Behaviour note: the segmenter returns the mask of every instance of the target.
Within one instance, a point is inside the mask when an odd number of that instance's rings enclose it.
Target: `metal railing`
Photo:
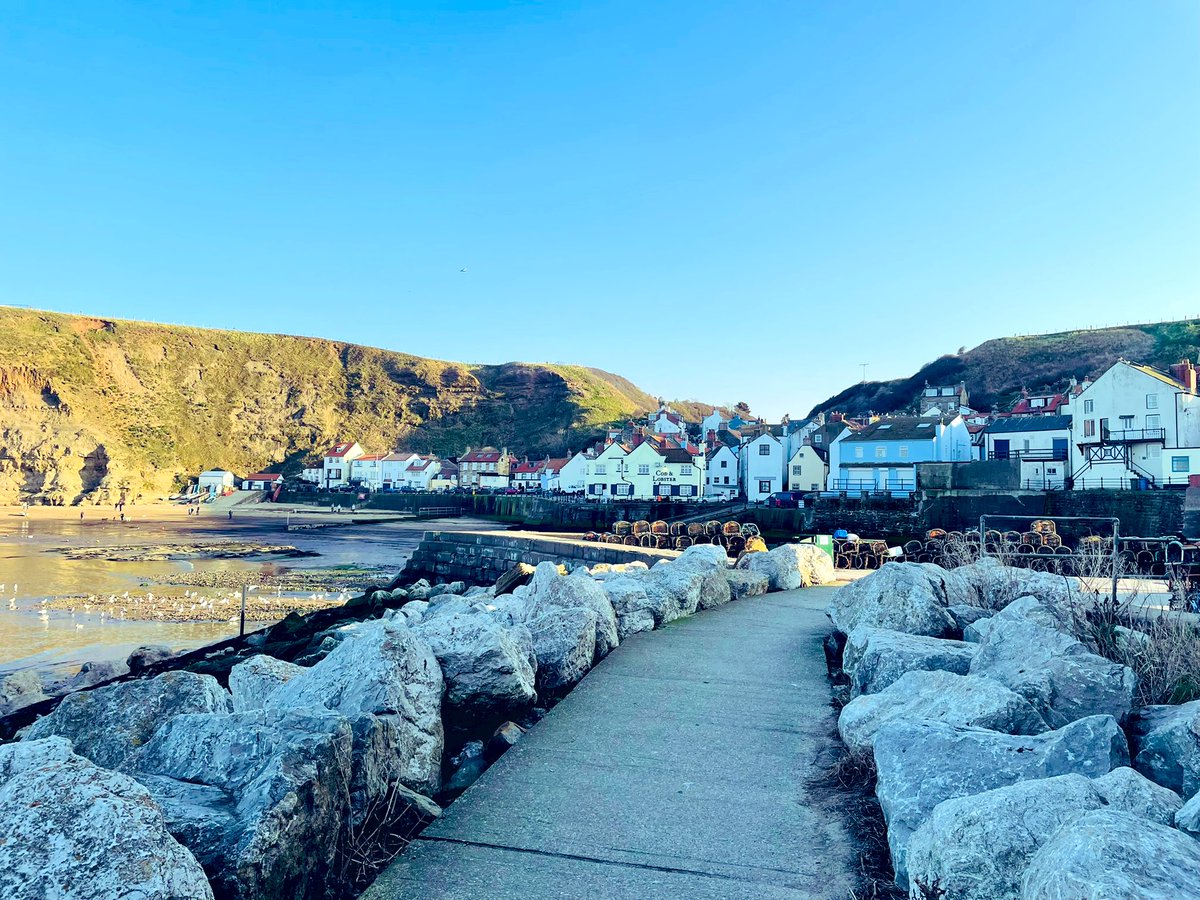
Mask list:
[[[1051,449],[1033,449],[1029,450],[989,451],[987,457],[990,460],[1016,459],[1029,462],[1041,462],[1064,461],[1069,457],[1066,449],[1057,450]]]
[[[873,480],[841,479],[833,479],[829,484],[829,490],[836,491],[892,492],[913,492],[916,488],[916,481],[891,481],[881,484]]]

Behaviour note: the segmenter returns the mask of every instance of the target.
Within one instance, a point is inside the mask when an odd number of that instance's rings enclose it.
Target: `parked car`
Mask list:
[[[768,497],[767,506],[774,508],[799,508],[803,500],[804,495],[803,492],[793,491],[781,491],[773,494]]]

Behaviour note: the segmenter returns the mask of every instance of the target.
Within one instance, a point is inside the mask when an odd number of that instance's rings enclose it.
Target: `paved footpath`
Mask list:
[[[379,878],[365,896],[371,900],[459,898],[765,898],[848,898],[853,887],[857,856],[839,815],[805,787],[832,758],[837,737],[820,641],[829,628],[823,613],[831,588],[813,588],[738,601],[631,638],[587,675],[580,685],[423,833]]]

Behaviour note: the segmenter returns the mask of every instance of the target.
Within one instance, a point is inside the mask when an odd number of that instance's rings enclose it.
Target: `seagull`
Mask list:
[[[459,269],[460,273],[465,273],[468,271],[467,267],[463,267]]]

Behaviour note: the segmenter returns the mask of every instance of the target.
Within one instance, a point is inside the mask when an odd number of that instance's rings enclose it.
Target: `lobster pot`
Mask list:
[[[672,537],[679,537],[685,535],[687,527],[684,523],[671,523],[669,527],[669,532]]]
[[[1167,566],[1166,562],[1154,561],[1149,568],[1149,574],[1154,577],[1162,577],[1166,575],[1167,571]]]
[[[940,555],[942,551],[942,542],[937,540],[925,541],[924,549],[927,554],[934,555]]]
[[[656,549],[670,549],[672,540],[670,536],[666,534],[656,534],[652,536],[654,540],[654,545]]]
[[[1021,534],[1014,530],[1004,531],[1002,535],[1002,541],[1013,544],[1017,544],[1021,542]]]
[[[651,529],[650,523],[645,520],[639,520],[632,523],[632,534],[639,536],[649,534]]]
[[[1041,545],[1042,541],[1042,536],[1038,533],[1030,531],[1021,534],[1020,539],[1021,544],[1035,547]]]
[[[617,535],[623,537],[631,533],[632,527],[631,523],[627,521],[621,520],[613,523],[612,532]]]
[[[1148,571],[1155,562],[1155,556],[1153,552],[1148,550],[1143,549],[1136,552],[1136,565],[1140,571]]]
[[[595,531],[590,531],[585,533],[583,537],[584,541],[595,542],[599,540],[599,536]]]
[[[674,549],[682,551],[691,546],[692,546],[692,539],[686,535],[681,535],[673,538]]]
[[[984,543],[983,547],[985,552],[989,554],[994,555],[1000,552],[1001,545],[997,542],[989,542]]]
[[[927,531],[925,536],[927,541],[932,541],[944,538],[947,534],[945,530],[936,528]]]
[[[970,543],[980,543],[980,537],[979,532],[975,530],[964,532],[963,539]]]
[[[1054,555],[1056,549],[1044,544],[1035,548],[1035,553],[1043,555]]]
[[[1062,538],[1056,533],[1048,533],[1043,536],[1043,545],[1055,549],[1060,548],[1063,544]]]
[[[903,545],[904,554],[908,557],[913,557],[918,554],[923,550],[923,546],[922,542],[914,540],[910,540]]]
[[[1031,544],[1022,542],[1016,546],[1016,552],[1020,555],[1030,555],[1034,553],[1035,549]]]
[[[706,532],[710,537],[714,537],[720,534],[722,529],[722,523],[716,520],[710,520],[704,523],[704,527]]]
[[[987,529],[984,534],[985,542],[998,543],[1003,539],[1002,533],[994,529]]]
[[[869,545],[870,552],[877,557],[882,557],[886,555],[888,550],[888,547],[885,541],[875,540],[877,541],[871,541]]]
[[[729,521],[722,524],[722,533],[727,536],[736,534],[740,535],[741,531],[741,526],[739,522],[733,521]]]
[[[647,532],[637,536],[638,538],[639,546],[646,548],[652,548],[656,545],[655,536]]]
[[[693,545],[710,544],[712,540],[710,536],[704,533],[690,535]]]
[[[745,548],[747,540],[739,534],[727,535],[727,553],[732,556],[739,555]]]
[[[1053,520],[1043,519],[1032,522],[1030,526],[1030,531],[1043,535],[1056,534],[1056,525]]]
[[[951,531],[946,533],[945,540],[949,542],[961,542],[964,538],[963,533],[958,531]]]
[[[687,535],[693,539],[706,534],[704,526],[699,523],[691,523],[687,525]]]
[[[627,534],[622,539],[625,546],[639,546],[639,537],[631,534]]]
[[[665,536],[670,534],[670,528],[666,521],[658,520],[651,524],[651,533],[657,536]]]
[[[851,562],[849,554],[843,553],[837,553],[835,556],[835,567],[839,569],[847,569],[851,568]]]
[[[925,550],[917,555],[914,561],[920,563],[927,563],[932,561],[932,557],[930,553]]]

